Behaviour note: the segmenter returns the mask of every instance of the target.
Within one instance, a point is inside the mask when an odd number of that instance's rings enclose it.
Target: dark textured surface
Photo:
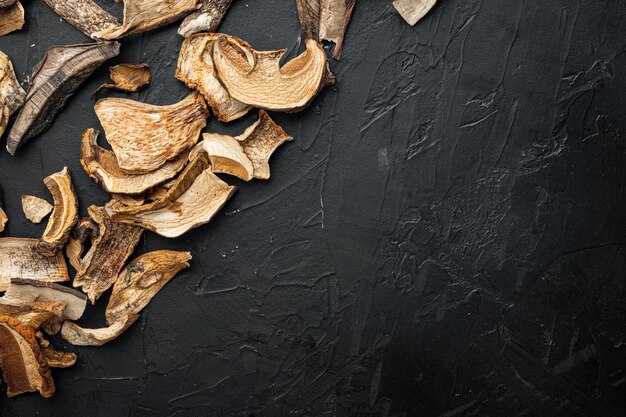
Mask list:
[[[325,90],[309,109],[297,115],[276,115],[276,119],[296,140],[282,147],[272,160],[272,181],[245,183],[214,222],[173,241],[145,234],[140,251],[166,248],[193,251],[192,267],[172,280],[154,299],[136,324],[117,340],[101,348],[75,348],[80,362],[72,369],[54,371],[58,394],[48,401],[33,395],[0,399],[1,416],[413,416],[623,416],[626,411],[626,245],[624,202],[626,148],[621,136],[626,118],[624,102],[626,82],[626,2],[617,0],[442,0],[415,29],[405,24],[386,1],[362,0],[356,7],[342,62],[331,64],[338,78],[337,91]],[[108,74],[102,67],[72,99],[48,132],[28,143],[14,159],[2,151],[0,173],[9,220],[7,235],[36,237],[43,229],[24,220],[19,201],[21,192],[47,196],[41,178],[68,165],[73,172],[83,214],[89,204],[105,202],[105,195],[81,170],[78,157],[81,131],[98,124],[89,97]],[[300,47],[295,2],[284,0],[237,0],[221,29],[247,40],[260,49]],[[132,97],[152,103],[173,103],[189,92],[173,77],[180,40],[173,27],[125,40],[117,62],[150,63],[155,77],[151,87]],[[0,48],[12,58],[20,78],[24,78],[49,45],[87,41],[83,35],[58,19],[42,2],[26,2],[27,28],[0,40]],[[102,301],[81,323],[94,326],[104,323]],[[211,119],[209,130],[241,132],[251,119],[226,127]]]

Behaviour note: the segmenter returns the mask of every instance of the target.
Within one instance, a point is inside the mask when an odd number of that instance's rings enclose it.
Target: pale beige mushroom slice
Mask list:
[[[216,32],[233,0],[199,0],[200,5],[201,5],[199,10],[192,13],[185,18],[178,29],[178,34],[186,38],[198,32]]]
[[[55,387],[46,358],[41,351],[33,330],[23,325],[16,319],[6,316],[0,316],[0,368],[2,376],[7,386],[7,396],[12,397],[24,393],[37,391],[45,398],[51,397],[55,391]]]
[[[142,88],[150,84],[151,80],[151,72],[148,64],[119,64],[110,67],[109,70],[111,79],[114,83],[106,83],[101,85],[96,92],[96,94],[103,89],[114,89],[126,92],[137,92]]]
[[[25,22],[24,17],[24,9],[20,2],[18,1],[9,6],[0,9],[0,37],[8,34],[15,31],[22,29]]]
[[[22,204],[22,208],[25,216],[28,220],[34,223],[40,223],[46,216],[52,212],[53,206],[46,200],[32,195],[22,194],[21,200]]]
[[[128,328],[141,316],[136,315],[125,318],[125,320],[117,322],[109,326],[103,328],[93,329],[84,328],[72,322],[68,321],[64,322],[61,330],[61,334],[64,339],[75,346],[100,346],[114,339],[124,332]]]
[[[81,146],[81,163],[86,173],[103,187],[107,192],[125,195],[133,195],[140,194],[172,178],[182,170],[187,162],[189,152],[185,151],[176,158],[169,161],[155,170],[144,174],[128,174],[120,168],[114,153],[98,146],[97,141],[98,132],[91,128],[84,131]]]
[[[284,65],[280,68],[280,61],[286,50],[268,51],[257,51],[250,47],[235,43],[223,36],[214,42],[213,51],[213,60],[217,75],[232,98],[241,102],[256,107],[276,111],[296,112],[303,109],[312,101],[325,84],[327,73],[327,60],[325,52],[321,45],[314,39],[306,39],[306,51]]]
[[[0,51],[0,136],[1,138],[7,126],[10,116],[14,114],[23,104],[26,97],[26,93],[17,80],[12,63],[7,55]],[[2,22],[2,17],[0,16],[0,22]],[[0,15],[2,12],[0,9]]]
[[[254,167],[252,162],[246,154],[239,141],[231,136],[214,133],[205,133],[203,136],[204,147],[210,159],[212,172],[217,173],[224,173],[232,175],[246,181],[251,180],[254,176]]]
[[[0,291],[6,291],[12,278],[23,278],[46,282],[57,282],[68,281],[69,277],[64,257],[60,252],[51,258],[40,254],[36,249],[37,239],[13,238],[0,238]]]
[[[437,0],[394,0],[393,5],[406,22],[412,26],[422,19],[433,7],[436,4]]]
[[[200,132],[206,124],[208,112],[205,102],[199,93],[194,92],[179,103],[165,106],[159,106],[147,104],[127,99],[113,98],[101,99],[95,106],[96,113],[104,129],[106,137],[112,148],[118,162],[119,168],[125,172],[135,174],[151,172],[163,166],[167,161],[177,158],[180,154],[194,146],[200,136]]]
[[[37,250],[42,254],[46,256],[53,256],[60,251],[64,247],[68,240],[71,232],[78,221],[78,200],[72,184],[69,168],[65,167],[62,171],[51,175],[45,178],[44,182],[52,195],[54,200],[54,207],[46,228],[43,235],[37,244]]]
[[[201,93],[212,110],[213,114],[222,122],[229,122],[237,119],[247,114],[251,107],[232,98],[227,91],[219,81],[215,73],[212,56],[213,43],[221,36],[226,36],[231,42],[242,45],[242,47],[250,47],[247,43],[235,37],[216,33],[198,33],[186,39],[181,46],[175,76],[190,88],[195,89]]]

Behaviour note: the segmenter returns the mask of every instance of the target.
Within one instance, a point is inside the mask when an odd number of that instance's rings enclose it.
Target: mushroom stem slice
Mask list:
[[[188,151],[183,152],[176,158],[167,162],[159,168],[145,174],[126,174],[119,166],[115,154],[97,145],[98,132],[91,128],[84,131],[81,146],[81,164],[88,175],[110,193],[117,193],[127,195],[133,195],[140,194],[172,178],[183,169],[188,159]]]
[[[213,43],[220,37],[225,35],[231,42],[242,45],[242,47],[250,47],[247,43],[235,37],[216,33],[199,33],[185,39],[181,47],[175,75],[177,79],[183,82],[190,88],[195,89],[201,93],[212,110],[213,114],[222,122],[229,122],[237,119],[247,114],[251,107],[232,98],[216,76],[212,56]]]
[[[216,32],[233,0],[200,0],[201,5],[199,10],[192,13],[185,18],[178,30],[178,34],[186,38],[198,32]]]
[[[84,82],[93,71],[105,61],[119,54],[120,43],[116,42],[99,42],[87,44],[56,46],[49,49],[43,59],[33,70],[32,81],[24,105],[18,115],[7,140],[7,149],[12,155],[27,140],[38,135],[51,125],[56,115],[61,109],[74,90]]]
[[[0,9],[0,36],[3,36],[12,32],[22,29],[25,22],[24,17],[24,11],[23,7],[20,2],[16,2],[11,5]]]
[[[203,133],[204,143],[204,147],[210,158],[212,172],[217,173],[224,173],[233,175],[243,180],[248,181],[254,177],[254,167],[252,161],[249,159],[241,145],[236,139],[231,136],[214,133]]]
[[[99,87],[95,94],[97,94],[101,89],[110,88],[126,92],[137,92],[142,88],[150,84],[151,80],[151,74],[148,64],[119,64],[109,67],[110,77],[113,82],[104,84]]]
[[[95,39],[94,33],[117,28],[121,25],[118,19],[104,10],[93,1],[89,0],[44,0],[47,5],[58,15],[89,37]]]
[[[53,257],[42,256],[36,249],[37,239],[11,238],[0,238],[0,291],[6,291],[12,278],[22,278],[44,282],[55,282],[68,281],[69,277],[65,261],[62,254],[58,253]]]
[[[7,55],[0,51],[0,136],[1,138],[7,126],[10,116],[14,114],[23,104],[25,100],[26,94],[17,80],[12,63]],[[3,21],[1,16],[3,12],[0,9],[0,22]],[[1,22],[0,27],[3,26]]]
[[[68,321],[64,322],[61,330],[61,334],[64,339],[75,346],[100,346],[114,339],[124,332],[129,327],[141,316],[136,315],[135,316],[125,317],[124,320],[116,322],[113,324],[107,327],[96,329],[89,329],[83,328],[72,322]]]
[[[37,245],[37,250],[42,254],[46,256],[53,256],[61,250],[67,242],[74,227],[78,221],[78,200],[72,184],[69,170],[66,166],[62,171],[51,175],[45,178],[44,182],[52,195],[54,200],[54,208],[43,235]]]
[[[0,316],[0,368],[2,372],[2,376],[7,385],[7,396],[12,397],[23,393],[38,391],[45,399],[54,395],[55,388],[48,364],[40,349],[32,329],[26,326],[21,325],[18,320],[5,316]]]
[[[269,110],[292,112],[301,110],[307,106],[324,86],[327,72],[327,62],[326,55],[321,45],[314,39],[306,39],[306,51],[281,67],[279,63],[286,50],[268,51],[256,51],[250,47],[234,43],[224,36],[214,42],[213,53],[213,59],[217,74],[222,83],[232,97],[241,102],[252,106]]]
[[[22,207],[25,217],[29,220],[34,223],[39,223],[53,210],[53,206],[45,200],[41,198],[32,195],[22,194],[21,200],[22,202]]]
[[[413,26],[425,16],[433,7],[436,4],[437,0],[394,0],[393,5],[406,22],[412,26]]]
[[[111,146],[116,157],[120,169],[130,174],[135,174],[151,172],[161,167],[168,161],[176,158],[183,152],[190,148],[198,141],[201,129],[205,127],[208,111],[200,93],[194,92],[180,102],[172,105],[164,106],[151,105],[127,99],[113,98],[101,99],[95,106],[96,113],[104,129],[106,137]]]
[[[356,4],[356,0],[297,0],[297,7],[301,25],[302,35],[305,39],[326,40],[335,43],[333,58],[337,60],[341,58],[345,33],[351,18],[354,7]]]

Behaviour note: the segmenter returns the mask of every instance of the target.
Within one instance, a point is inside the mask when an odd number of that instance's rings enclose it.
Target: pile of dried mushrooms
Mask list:
[[[306,49],[298,56],[281,66],[284,50],[259,51],[240,38],[215,32],[233,0],[125,0],[122,22],[90,0],[44,0],[54,12],[95,41],[87,44],[52,46],[33,70],[27,92],[21,88],[9,57],[0,51],[0,137],[7,131],[7,149],[12,155],[28,140],[45,132],[70,96],[100,65],[119,54],[121,45],[116,39],[158,28],[184,17],[177,33],[184,37],[174,76],[194,91],[177,103],[158,105],[119,98],[101,98],[93,108],[104,130],[104,136],[112,151],[98,146],[98,131],[90,127],[84,132],[80,146],[80,162],[85,172],[111,196],[107,205],[87,207],[88,217],[80,218],[78,197],[68,167],[43,179],[52,197],[52,204],[39,196],[22,195],[23,216],[36,224],[49,217],[43,234],[36,239],[0,237],[0,324],[0,368],[9,396],[38,391],[44,398],[54,394],[55,388],[50,368],[74,366],[77,354],[56,350],[47,338],[57,334],[75,346],[99,346],[116,338],[139,318],[141,310],[180,271],[190,266],[191,253],[166,250],[150,252],[130,260],[145,230],[173,239],[210,221],[236,191],[227,175],[246,181],[270,179],[269,160],[276,148],[292,138],[266,112],[299,112],[308,106],[324,86],[335,82],[321,40],[335,42],[334,58],[341,58],[345,33],[357,0],[296,0]],[[134,93],[151,82],[149,65],[122,64],[110,67],[111,83],[100,86],[99,93],[112,89]],[[257,120],[238,136],[202,132],[211,113],[224,123],[238,119],[252,111],[258,112]],[[23,27],[25,11],[18,0],[0,0],[0,37]],[[88,329],[77,324],[87,307],[112,288],[105,312],[106,328]],[[393,5],[410,24],[414,24],[432,7],[436,0],[394,0]],[[0,233],[8,220],[0,202]],[[66,260],[75,271],[71,286],[62,285],[70,280]],[[16,119],[8,131],[9,119],[16,114]]]

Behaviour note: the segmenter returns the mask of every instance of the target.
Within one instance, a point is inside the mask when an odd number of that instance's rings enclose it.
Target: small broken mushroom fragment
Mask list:
[[[115,29],[121,25],[118,19],[104,10],[92,0],[44,0],[47,5],[57,14],[69,23],[91,38],[96,39],[94,33]]]
[[[61,250],[67,242],[70,234],[78,220],[78,200],[72,184],[69,170],[66,166],[62,171],[51,175],[45,178],[44,182],[52,195],[54,200],[54,207],[46,228],[42,236],[37,244],[37,250],[42,254],[46,256],[53,256]]]
[[[413,26],[425,16],[433,7],[436,4],[437,0],[394,0],[393,5],[406,22],[412,26]]]
[[[356,0],[297,0],[297,5],[298,13],[301,25],[302,34],[305,39],[326,40],[336,43],[333,56],[337,61],[341,58],[345,34],[352,15]]]
[[[49,341],[44,338],[42,332],[36,332],[35,336],[39,344],[41,351],[45,358],[50,368],[66,368],[75,365],[78,356],[72,352],[66,352],[58,351],[51,345]]]
[[[189,267],[190,253],[165,250],[159,250],[139,256],[128,264],[120,273],[116,281],[106,309],[106,323],[108,327],[97,329],[85,329],[71,322],[64,323],[61,333],[66,340],[75,345],[88,346],[99,346],[113,339],[118,336],[139,318],[140,313],[157,293],[181,270]]]
[[[220,37],[224,36],[232,42],[239,44],[243,47],[250,47],[247,43],[235,37],[216,33],[199,33],[185,39],[181,47],[175,76],[190,88],[195,89],[201,93],[212,110],[213,114],[222,122],[229,122],[237,119],[247,114],[251,107],[232,98],[216,76],[212,56],[213,43]]]
[[[0,185],[0,233],[4,231],[6,224],[8,221],[8,217],[5,212],[4,210],[4,206],[2,194],[2,188]]]
[[[235,43],[223,36],[214,42],[213,53],[213,61],[219,78],[231,97],[243,103],[266,110],[293,112],[301,110],[309,104],[325,84],[327,72],[327,61],[325,52],[319,43],[313,39],[306,39],[306,51],[280,67],[280,61],[286,50],[268,51],[257,51],[248,46]]]
[[[254,176],[254,168],[252,162],[245,153],[241,145],[234,137],[215,133],[203,133],[204,147],[210,159],[212,173],[226,173],[237,177],[245,181],[251,180]]]
[[[201,130],[205,127],[208,111],[200,93],[194,92],[178,103],[165,106],[160,106],[142,103],[133,100],[117,98],[106,98],[97,102],[95,106],[96,113],[104,129],[106,137],[111,146],[116,157],[120,169],[131,174],[147,173],[162,167],[166,162],[176,158],[183,152],[189,149],[197,142]]]
[[[57,282],[68,281],[69,277],[65,261],[61,252],[52,257],[42,256],[36,249],[37,239],[13,238],[0,238],[0,291],[6,291],[12,278],[21,278],[42,281]]]
[[[188,159],[188,151],[184,152],[174,159],[167,162],[156,170],[143,174],[127,174],[120,168],[116,157],[114,153],[98,146],[97,141],[98,132],[91,128],[83,133],[81,145],[81,163],[86,173],[108,192],[129,195],[139,194],[168,180],[180,172],[184,167]]]
[[[27,219],[34,223],[39,223],[53,210],[53,206],[45,200],[41,198],[32,195],[22,194],[21,201],[24,214]]]
[[[12,63],[7,55],[0,51],[0,136],[1,138],[7,126],[10,116],[14,114],[23,104],[25,100],[26,94],[17,80]],[[0,15],[2,12],[0,9]],[[0,16],[0,22],[2,21]]]
[[[116,42],[98,42],[87,44],[56,46],[49,49],[41,62],[37,64],[33,70],[32,79],[25,103],[20,111],[7,139],[7,149],[12,155],[27,140],[38,135],[49,127],[60,110],[76,88],[81,85],[94,70],[107,60],[119,54],[120,45]]]
[[[23,7],[19,1],[5,7],[0,7],[0,37],[10,33],[21,29],[25,23],[24,16],[24,11]]]
[[[45,398],[51,397],[55,391],[55,387],[46,358],[41,351],[33,330],[26,326],[20,324],[18,320],[7,316],[0,316],[0,369],[7,386],[7,396],[12,397],[24,393],[38,391]]]
[[[201,5],[199,10],[192,13],[185,18],[178,30],[178,34],[186,38],[198,32],[216,32],[233,0],[200,0],[199,2]]]
[[[96,95],[101,89],[110,88],[127,92],[136,92],[151,83],[151,75],[148,64],[118,64],[109,68],[110,73],[110,77],[113,83],[107,83],[100,86],[96,92]]]

